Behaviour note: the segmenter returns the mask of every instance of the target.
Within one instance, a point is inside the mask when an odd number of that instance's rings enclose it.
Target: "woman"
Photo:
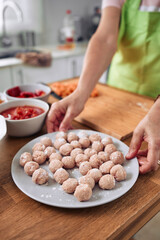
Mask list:
[[[103,0],[102,5],[103,10],[101,20],[98,29],[91,39],[89,43],[85,58],[84,64],[77,89],[69,96],[57,103],[53,104],[47,118],[47,128],[49,132],[60,130],[65,131],[71,128],[71,122],[83,109],[85,104],[102,73],[106,70],[111,62],[109,74],[108,84],[115,87],[148,96],[155,97],[160,93],[160,80],[159,76],[160,56],[160,12],[154,12],[140,11],[145,8],[145,2],[150,3],[153,10],[153,5],[160,8],[160,1],[154,0],[145,0],[141,2],[140,0]],[[152,170],[157,170],[160,160],[160,98],[158,98],[144,119],[139,123],[134,132],[131,142],[130,148],[126,158],[130,159],[137,156],[140,164],[140,173],[144,174]],[[147,151],[139,151],[143,141],[149,142]]]

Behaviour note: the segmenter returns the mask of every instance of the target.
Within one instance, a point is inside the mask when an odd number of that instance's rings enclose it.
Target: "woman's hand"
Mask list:
[[[127,155],[126,154],[126,159],[130,159],[136,156],[137,156],[139,162],[140,168],[140,174],[144,174],[153,170],[155,170],[154,171],[158,169],[158,160],[160,160],[160,97],[154,104],[146,116],[142,120],[135,129],[133,135],[131,142],[129,151]],[[143,141],[145,141],[148,143],[148,147],[145,151],[139,150]]]
[[[53,103],[47,117],[46,123],[47,125],[47,130],[50,134],[50,132],[59,131],[67,131],[68,129],[72,129],[72,125],[71,124],[73,119],[80,114],[81,111],[83,110],[85,102],[83,100],[81,96],[78,92],[78,90],[76,91],[67,97],[58,102]]]

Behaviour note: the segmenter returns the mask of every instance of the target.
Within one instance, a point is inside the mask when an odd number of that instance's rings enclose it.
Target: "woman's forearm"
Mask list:
[[[83,66],[82,72],[80,77],[78,86],[77,90],[82,97],[83,95],[83,102],[87,101],[88,97],[89,97],[91,92],[95,86],[99,79],[103,73],[107,68],[108,67],[117,48],[117,44],[119,25],[120,12],[119,9],[113,8],[109,8],[111,9],[105,9],[107,10],[103,13],[99,28],[98,29],[91,39],[88,46],[84,61]],[[109,23],[107,24],[106,25],[106,20]],[[108,19],[109,19],[111,20],[109,22]]]
[[[90,95],[91,92],[95,86],[101,76],[106,69],[107,69],[116,50],[116,44],[114,45],[106,41],[107,42],[102,42],[95,37],[93,37],[89,44],[84,61],[84,64],[78,86],[80,92],[83,92],[83,96],[85,100],[86,101]]]

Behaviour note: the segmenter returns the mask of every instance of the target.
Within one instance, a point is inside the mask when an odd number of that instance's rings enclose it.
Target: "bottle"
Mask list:
[[[74,46],[74,35],[75,33],[74,20],[71,14],[71,10],[67,10],[65,16],[63,20],[63,30],[65,41],[65,43],[71,46]]]
[[[91,37],[95,32],[99,24],[101,16],[101,11],[99,7],[95,7],[94,10],[94,12],[92,16],[91,16],[90,31],[89,32],[90,36],[88,37]]]

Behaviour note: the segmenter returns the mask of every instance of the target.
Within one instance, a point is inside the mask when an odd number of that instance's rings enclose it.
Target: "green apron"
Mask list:
[[[121,21],[118,42],[118,49],[113,57],[109,73],[108,82],[109,85],[115,87],[132,92],[140,94],[149,96],[155,98],[160,92],[160,12],[145,12],[139,11],[141,0],[127,0],[124,4],[122,10]]]

